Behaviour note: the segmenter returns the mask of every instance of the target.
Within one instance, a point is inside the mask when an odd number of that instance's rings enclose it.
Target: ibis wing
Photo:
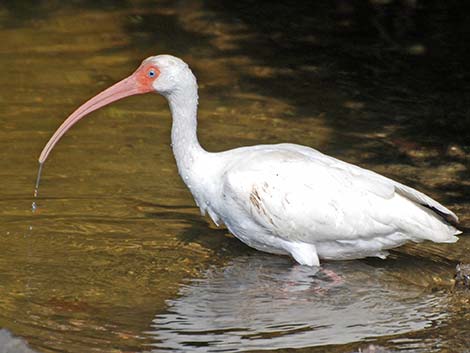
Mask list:
[[[459,220],[456,214],[428,196],[412,188],[397,182],[393,182],[397,193],[398,193],[416,203],[420,204],[429,208],[445,219],[445,220],[454,225],[458,224]]]
[[[353,176],[368,190],[375,193],[381,191],[388,194],[396,192],[414,202],[429,208],[448,221],[452,223],[458,223],[459,221],[455,213],[454,213],[430,197],[419,191],[369,170],[348,163],[323,154],[311,148],[303,146],[299,146],[299,152],[316,160],[320,159],[331,167],[339,169]],[[297,148],[297,145],[288,145],[292,147]]]
[[[315,241],[338,239],[356,239],[362,237],[366,238],[390,233],[390,216],[378,207],[374,207],[378,200],[390,199],[394,193],[393,185],[356,176],[343,168],[333,168],[322,160],[315,161],[298,154],[276,152],[245,159],[226,172],[224,178],[224,194],[231,199],[238,209],[246,215],[246,219],[252,219],[268,231],[286,240]]]
[[[449,222],[453,224],[458,224],[459,220],[455,213],[425,194],[417,190],[388,178],[369,170],[335,159],[331,157],[325,156],[329,159],[332,167],[344,170],[355,176],[358,180],[360,179],[364,187],[371,192],[378,190],[378,186],[381,185],[387,189],[387,192],[395,192],[401,195],[416,203],[429,208]]]
[[[370,171],[341,161],[305,147],[294,145],[283,145],[283,150],[277,149],[264,152],[258,151],[253,156],[247,155],[226,172],[224,185],[225,193],[231,197],[241,210],[276,235],[291,240],[313,238],[317,241],[335,239],[346,239],[369,238],[393,233],[395,225],[388,210],[386,201],[391,199],[397,193],[416,203],[424,205],[456,220],[455,214],[427,196],[413,189]]]

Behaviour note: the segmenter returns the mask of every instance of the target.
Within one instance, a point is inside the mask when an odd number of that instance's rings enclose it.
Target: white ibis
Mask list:
[[[67,118],[50,139],[39,157],[40,169],[58,140],[77,122],[91,112],[112,102],[128,96],[150,92],[160,93],[168,100],[172,116],[172,146],[179,173],[192,194],[203,215],[207,212],[217,226],[223,223],[234,236],[253,248],[270,253],[290,255],[301,265],[319,266],[319,259],[341,260],[368,257],[386,258],[387,250],[401,245],[408,241],[419,242],[425,240],[446,243],[456,242],[460,233],[453,225],[458,224],[458,218],[453,212],[421,192],[373,172],[323,154],[309,147],[293,144],[260,145],[238,148],[218,153],[208,152],[201,147],[197,137],[197,121],[198,89],[196,79],[187,64],[180,59],[169,55],[148,57],[133,74],[102,92],[82,105]]]

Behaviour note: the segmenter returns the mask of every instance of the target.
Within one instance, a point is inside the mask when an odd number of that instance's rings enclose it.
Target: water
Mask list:
[[[449,304],[449,296],[442,293],[425,293],[417,287],[410,287],[391,277],[388,271],[359,262],[328,263],[320,270],[294,265],[287,258],[257,255],[239,256],[223,267],[215,266],[207,270],[202,277],[182,286],[176,299],[167,300],[167,312],[156,316],[150,332],[158,343],[153,344],[156,350],[215,352],[260,350],[269,347],[273,349],[301,348],[345,344],[387,335],[396,335],[423,330],[439,324],[445,320],[448,314],[440,310]],[[422,348],[428,347],[430,341],[421,343]],[[399,349],[407,349],[408,344],[401,344]]]
[[[293,265],[290,259],[262,254],[246,247],[201,217],[190,195],[177,174],[171,150],[169,110],[164,99],[156,95],[132,97],[90,115],[71,130],[55,148],[42,176],[39,196],[31,200],[37,169],[37,156],[53,132],[68,115],[84,101],[129,74],[145,57],[165,52],[180,56],[192,66],[200,84],[200,141],[207,150],[218,151],[237,146],[288,141],[312,146],[332,155],[383,173],[425,191],[459,214],[464,230],[470,224],[468,155],[468,62],[463,52],[465,35],[452,37],[453,30],[465,32],[466,21],[452,20],[453,12],[429,8],[432,26],[418,28],[413,36],[400,34],[398,25],[385,26],[385,40],[373,30],[355,25],[363,14],[352,15],[343,9],[347,2],[299,2],[295,8],[283,2],[269,5],[246,0],[229,3],[193,1],[78,1],[71,3],[3,1],[0,7],[0,85],[0,249],[0,327],[6,338],[12,335],[36,352],[147,352],[170,348],[181,351],[284,349],[314,352],[400,351],[429,352],[447,350],[464,352],[470,344],[466,330],[470,322],[467,292],[450,290],[456,262],[468,262],[470,243],[464,234],[458,244],[406,246],[386,261],[374,260],[327,263],[319,274]],[[378,11],[366,23],[384,24]],[[333,281],[326,270],[336,273],[342,282]],[[249,9],[258,9],[264,16],[253,15]]]
[[[37,198],[39,193],[39,188],[40,182],[43,166],[44,165],[43,163],[39,163],[39,164],[36,181],[34,189],[33,196],[35,198]],[[35,213],[38,207],[38,206],[35,201],[33,201],[31,207],[32,213]]]
[[[36,181],[33,196],[36,198],[38,195],[40,182],[43,166],[44,165],[43,163],[39,163],[39,164]]]

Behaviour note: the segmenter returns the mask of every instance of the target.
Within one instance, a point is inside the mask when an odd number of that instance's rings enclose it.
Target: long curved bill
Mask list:
[[[40,166],[45,162],[53,148],[67,131],[81,119],[90,113],[100,108],[113,102],[132,95],[147,93],[149,91],[143,88],[138,81],[135,73],[130,76],[120,81],[103,91],[86,102],[73,112],[61,125],[55,132],[43,149],[40,155],[39,160]]]

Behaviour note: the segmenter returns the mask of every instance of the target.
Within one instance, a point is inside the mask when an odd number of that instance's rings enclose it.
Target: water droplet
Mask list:
[[[33,228],[32,226],[29,226],[29,227],[30,232]]]
[[[32,205],[32,211],[34,214],[37,209],[37,205],[33,200]]]
[[[43,167],[43,163],[39,163],[39,165],[37,177],[35,185],[34,194],[35,199],[38,195],[39,186],[41,177],[41,175]]]

